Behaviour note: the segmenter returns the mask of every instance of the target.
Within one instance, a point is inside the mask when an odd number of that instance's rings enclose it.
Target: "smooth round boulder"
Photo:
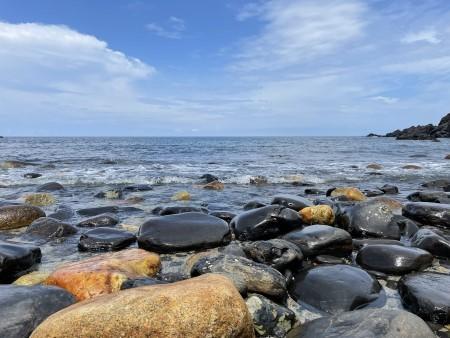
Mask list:
[[[426,191],[419,191],[421,192],[416,192],[411,194],[407,196],[407,199],[413,202],[424,202],[439,203],[450,204],[450,199],[449,194],[445,193],[446,192]]]
[[[450,204],[433,203],[425,202],[415,202],[406,204],[403,209],[403,215],[409,218],[422,224],[439,226],[450,227]]]
[[[406,311],[400,310],[376,309],[363,309],[320,318],[311,321],[289,333],[287,338],[316,338],[320,337],[335,338],[432,338],[436,337],[426,323],[418,317]]]
[[[282,195],[278,195],[274,196],[271,202],[271,204],[275,204],[284,206],[292,209],[298,211],[302,210],[304,208],[312,206],[312,202],[308,199],[304,197],[293,195],[284,194]]]
[[[426,272],[420,272],[403,276],[398,283],[398,290],[405,308],[419,316],[425,320],[441,324],[450,324],[450,276],[445,274]]]
[[[160,210],[159,213],[160,216],[174,215],[177,214],[194,212],[199,213],[208,213],[208,210],[205,208],[194,207],[188,206],[168,206],[170,207],[165,207]]]
[[[269,239],[292,230],[297,229],[302,227],[302,222],[298,213],[293,209],[277,205],[271,205],[247,211],[238,215],[231,221],[230,225],[237,238],[242,241],[248,240]]]
[[[138,244],[140,248],[161,253],[171,253],[175,252],[211,248],[225,245],[231,241],[230,227],[225,221],[219,218],[202,213],[193,212],[184,213],[158,217],[149,220],[142,224],[139,230],[138,239]]]
[[[42,255],[39,247],[31,245],[19,244],[2,241],[0,241],[0,282],[12,282],[25,272],[26,272],[41,260]]]
[[[289,293],[295,300],[304,302],[320,310],[331,314],[335,314],[356,309],[374,301],[380,296],[381,286],[375,278],[365,271],[356,267],[339,264],[337,265],[320,265],[316,267],[302,270],[295,274],[293,282],[289,285]]]
[[[422,186],[423,187],[435,189],[441,189],[445,187],[450,185],[450,179],[436,179],[438,180],[434,180],[423,183]]]
[[[354,239],[352,240],[353,244],[353,249],[355,250],[359,250],[363,247],[369,245],[377,244],[396,245],[402,246],[405,245],[401,242],[397,240],[385,239],[371,238],[367,238],[369,239]]]
[[[352,253],[353,247],[351,235],[346,231],[342,229],[333,227],[326,225],[319,225],[314,225],[308,226],[300,230],[293,231],[283,236],[282,238],[293,243],[299,247],[305,257],[321,255],[346,256]]]
[[[49,286],[27,286],[5,285],[0,285],[0,336],[7,338],[13,338],[28,337],[39,324],[54,313],[73,304],[76,300],[70,293],[60,288]]]
[[[123,249],[132,244],[136,241],[136,236],[130,232],[118,229],[114,229],[105,227],[100,227],[88,231],[82,234],[79,240],[78,247],[79,251],[89,251],[93,252],[100,251],[115,251]]]
[[[211,338],[227,337],[232,338],[254,338],[254,332],[252,320],[244,301],[233,285],[226,277],[211,274],[170,284],[147,286],[125,290],[88,301],[76,304],[57,313],[45,320],[32,334],[30,338],[47,338],[51,337],[66,338],[73,338],[75,331],[78,337],[89,338],[107,338],[121,336],[130,338],[151,337],[183,337],[202,338],[206,335]]]
[[[434,257],[428,252],[418,248],[414,248],[396,245],[382,244],[376,244],[374,245],[366,245],[359,251],[356,257],[356,262],[363,268],[368,270],[382,272],[388,274],[402,275],[414,271],[421,270],[431,265]]]
[[[229,224],[231,221],[231,220],[237,215],[231,212],[225,211],[215,211],[210,213],[211,216],[217,217],[225,221]]]
[[[78,214],[82,216],[96,216],[107,213],[118,213],[120,209],[116,206],[105,206],[103,207],[98,207],[81,209],[77,211]]]
[[[78,223],[77,226],[82,227],[108,227],[116,225],[119,223],[119,219],[114,215],[110,213],[104,213],[106,214],[101,214],[97,216],[95,216],[85,220]]]
[[[263,207],[267,206],[268,205],[259,201],[253,200],[254,201],[250,201],[243,206],[243,210],[246,211]]]
[[[36,220],[29,226],[27,228],[24,234],[27,236],[33,237],[50,239],[66,237],[75,234],[78,230],[73,226],[53,218],[47,217],[43,217]]]
[[[41,192],[58,191],[66,189],[60,183],[54,182],[51,182],[40,185],[41,186],[37,187],[36,192]]]
[[[34,206],[22,205],[10,205],[8,206],[0,207],[0,230],[6,230],[19,228],[30,225],[33,221],[41,217],[45,217],[45,213],[39,208]]]
[[[437,233],[429,229],[419,229],[411,239],[411,246],[419,248],[427,251],[436,256],[450,258],[450,241]]]
[[[271,239],[273,240],[249,242],[244,244],[243,247],[245,254],[253,260],[257,262],[265,264],[279,270],[283,269],[290,265],[298,265],[303,259],[303,255],[300,249],[294,244],[288,241],[281,239]]]

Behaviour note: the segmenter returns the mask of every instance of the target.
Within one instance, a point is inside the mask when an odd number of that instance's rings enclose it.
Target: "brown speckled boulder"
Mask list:
[[[18,205],[12,205],[8,206],[0,207],[0,230],[4,230],[20,228],[26,226],[30,225],[33,221],[41,217],[45,217],[45,213],[39,208],[34,206]]]

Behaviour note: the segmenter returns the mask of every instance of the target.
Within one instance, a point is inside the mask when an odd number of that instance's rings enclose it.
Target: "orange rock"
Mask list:
[[[315,205],[317,206],[306,207],[299,211],[299,213],[303,221],[308,224],[317,224],[332,225],[335,219],[333,210],[330,206],[326,205]]]
[[[346,196],[349,199],[355,201],[361,201],[366,200],[366,196],[358,189],[353,187],[344,187],[340,188],[337,188],[332,191],[331,194],[332,197],[342,196]]]
[[[199,338],[208,337],[212,338],[227,337],[254,338],[254,330],[251,316],[244,301],[230,280],[224,276],[213,274],[207,274],[202,276],[170,284],[146,286],[130,289],[84,301],[66,308],[52,315],[39,325],[32,334],[30,338],[99,338],[122,337],[132,338],[151,337]]]
[[[210,182],[203,186],[204,189],[215,190],[223,190],[224,188],[224,184],[222,182],[215,180],[217,181]]]
[[[118,291],[124,281],[130,278],[153,276],[159,271],[160,265],[160,260],[159,255],[140,249],[130,249],[117,252],[102,254],[83,260],[62,265],[45,280],[45,284],[59,286],[71,292],[78,300],[82,300],[113,292]]]

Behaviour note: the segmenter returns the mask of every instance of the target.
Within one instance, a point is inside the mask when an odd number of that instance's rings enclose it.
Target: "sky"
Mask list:
[[[437,123],[450,109],[450,0],[267,0],[255,1],[233,0],[157,0],[151,1],[127,0],[0,0],[0,135],[9,136],[315,136],[365,135],[370,132],[382,133],[418,124]]]

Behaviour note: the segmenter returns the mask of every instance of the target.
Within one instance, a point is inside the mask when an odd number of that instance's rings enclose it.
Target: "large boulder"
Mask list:
[[[167,253],[217,247],[229,243],[231,239],[231,235],[229,225],[222,219],[202,213],[192,212],[152,218],[141,225],[138,236],[138,241],[139,247],[161,253]]]
[[[241,293],[253,292],[280,298],[286,294],[286,281],[284,276],[278,271],[266,265],[252,261],[243,257],[227,255],[219,255],[215,256],[208,256],[200,258],[193,265],[191,271],[191,276],[196,276],[209,273],[216,273],[224,275],[232,280]]]
[[[133,233],[123,230],[104,227],[100,227],[88,231],[82,234],[79,240],[78,247],[80,251],[89,251],[93,252],[98,251],[115,251],[123,249],[132,244],[136,241],[136,237]]]
[[[28,226],[24,234],[29,237],[35,238],[52,239],[66,237],[75,234],[78,230],[73,226],[53,218],[47,217],[41,217],[36,220]]]
[[[39,208],[34,206],[18,205],[12,205],[0,207],[0,230],[4,230],[13,229],[24,227],[29,225],[35,220],[41,217],[45,217],[45,213]]]
[[[446,238],[435,231],[428,229],[422,228],[417,231],[415,235],[411,239],[411,246],[415,247],[420,248],[427,251],[436,256],[450,258],[450,241]]]
[[[358,253],[356,257],[356,262],[365,269],[391,274],[402,275],[414,271],[421,270],[431,265],[434,257],[427,251],[418,248],[414,248],[396,245],[382,244],[364,246]]]
[[[403,276],[398,283],[398,289],[404,306],[410,311],[421,317],[425,320],[441,324],[446,324],[450,323],[450,276],[446,274],[442,274],[429,272],[423,272]]]
[[[160,259],[158,255],[139,249],[129,249],[118,252],[103,254],[75,262],[65,264],[56,269],[44,282],[48,285],[55,285],[63,288],[74,294],[78,300],[82,300],[113,292],[120,290],[122,283],[128,279],[133,278],[153,276],[159,271],[160,265]]]
[[[409,203],[404,206],[403,211],[403,215],[413,220],[426,225],[434,225],[439,226],[450,227],[450,204],[433,203],[423,202],[417,202],[415,203]]]
[[[302,227],[302,222],[298,213],[292,209],[278,205],[271,205],[269,206],[262,207],[255,209],[249,210],[238,215],[232,220],[230,224],[234,233],[239,240],[248,240],[269,239],[276,236]]]
[[[339,265],[320,265],[316,267],[299,271],[295,276],[293,281],[289,287],[289,293],[295,300],[304,302],[322,311],[332,314],[353,310],[357,308],[370,303],[378,298],[381,290],[381,286],[378,281],[364,270],[352,266],[337,264]]]
[[[231,282],[225,277],[211,274],[175,283],[160,285],[146,286],[125,290],[74,305],[55,314],[42,323],[33,333],[31,338],[73,338],[75,332],[78,337],[89,338],[98,338],[123,337],[133,338],[148,337],[184,337],[201,338],[207,336],[213,338],[225,337],[254,338],[252,319],[243,300]]]
[[[284,239],[297,245],[302,251],[303,255],[307,257],[321,255],[346,256],[352,252],[353,248],[352,237],[348,232],[342,229],[336,228],[326,225],[315,225],[308,226],[300,230],[293,231],[283,236]]]
[[[42,256],[40,248],[35,246],[22,244],[18,244],[2,241],[0,241],[0,282],[10,282],[14,280],[19,276],[31,268],[37,263],[40,262]]]
[[[52,314],[74,303],[75,299],[70,293],[60,288],[48,286],[27,286],[5,285],[0,285],[0,333],[1,337],[10,338],[16,338],[28,337],[39,324]]]
[[[275,204],[284,206],[295,210],[298,211],[302,210],[304,208],[312,206],[312,202],[308,199],[304,197],[293,195],[284,194],[282,195],[278,195],[274,196],[271,202],[271,204]]]
[[[290,338],[316,338],[320,337],[333,338],[434,338],[436,337],[424,321],[418,317],[406,311],[398,310],[374,309],[364,309],[316,319],[293,331],[287,336]]]

